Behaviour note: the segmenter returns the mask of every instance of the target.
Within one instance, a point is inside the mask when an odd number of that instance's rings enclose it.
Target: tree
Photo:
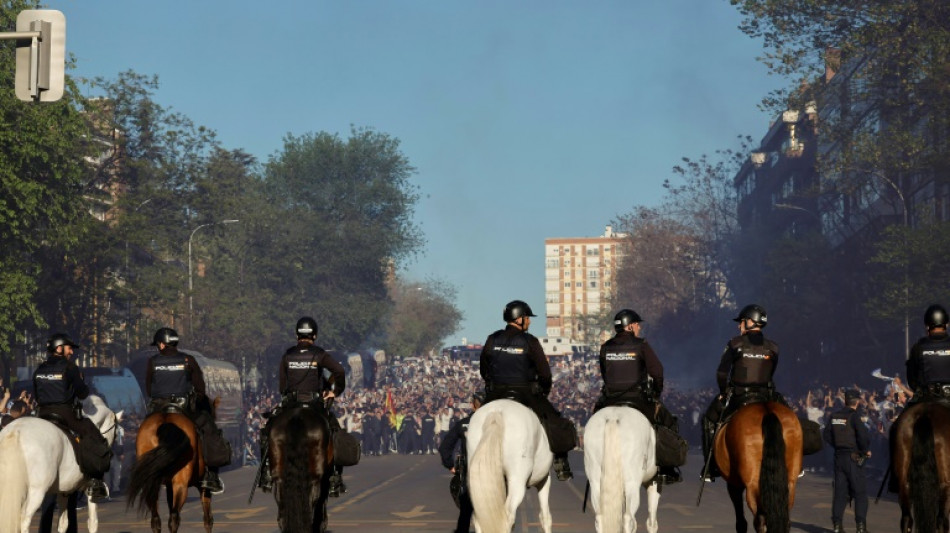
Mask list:
[[[447,282],[435,279],[429,279],[421,283],[410,280],[396,280],[391,287],[392,306],[389,315],[383,345],[387,353],[398,356],[420,356],[435,352],[441,347],[444,340],[458,330],[463,315],[455,305],[456,289]]]
[[[15,98],[12,83],[0,92],[0,221],[0,246],[4,251],[0,260],[0,283],[3,287],[0,303],[0,352],[9,353],[15,331],[22,331],[21,324],[45,328],[46,322],[38,309],[36,297],[40,270],[37,253],[52,245],[62,248],[75,244],[81,236],[81,227],[74,224],[83,213],[82,195],[89,171],[79,162],[90,153],[84,141],[88,129],[80,111],[81,97],[71,77],[67,77],[64,97],[56,102],[37,104],[22,102]],[[13,0],[0,2],[0,27],[9,28],[14,26],[19,11],[35,7],[32,3]],[[14,42],[3,40],[0,44],[0,71],[6,80],[14,80]],[[54,327],[62,326],[52,321]]]
[[[898,2],[816,0],[793,3],[776,0],[732,0],[745,17],[741,29],[750,35],[765,40],[765,62],[772,72],[795,79],[795,86],[773,93],[763,103],[774,111],[800,107],[813,100],[820,111],[821,155],[818,162],[827,212],[855,230],[864,247],[853,246],[859,260],[868,258],[883,229],[890,226],[918,227],[948,216],[947,170],[950,165],[950,68],[950,4],[937,0],[917,0]],[[914,277],[914,265],[927,257],[897,257],[891,254],[890,259],[907,266],[905,274],[897,277],[905,286],[899,290],[882,290],[868,277],[856,280],[852,303],[867,303],[866,314],[879,317],[881,305],[906,317],[916,304],[910,294],[930,280]],[[923,251],[902,246],[898,250],[909,254]],[[886,302],[879,297],[884,294],[891,296]],[[868,327],[872,334],[882,328]]]
[[[265,166],[264,184],[268,201],[280,210],[279,219],[274,221],[267,249],[260,251],[281,258],[273,271],[269,290],[281,293],[279,313],[328,317],[332,324],[323,336],[327,345],[352,349],[381,342],[379,305],[387,300],[386,273],[418,250],[422,243],[419,232],[412,222],[412,212],[419,193],[409,179],[415,170],[399,149],[399,140],[370,129],[353,129],[347,140],[325,132],[285,138],[283,150],[271,158]]]

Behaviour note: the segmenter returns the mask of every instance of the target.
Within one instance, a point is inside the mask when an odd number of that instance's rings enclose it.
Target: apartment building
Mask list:
[[[612,283],[617,267],[623,256],[624,234],[615,233],[611,226],[606,226],[604,235],[593,237],[550,238],[545,240],[545,298],[546,338],[541,339],[547,353],[550,344],[551,352],[564,351],[565,346],[593,343],[591,329],[598,329],[594,334],[599,338],[604,324],[597,324],[598,328],[593,328],[590,319],[608,312],[610,297],[614,290]]]

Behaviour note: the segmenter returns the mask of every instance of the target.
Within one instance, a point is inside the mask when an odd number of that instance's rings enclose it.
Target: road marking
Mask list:
[[[664,508],[668,508],[673,510],[677,512],[683,516],[694,516],[694,507],[689,505],[675,504],[670,503],[666,504],[661,503],[659,506],[660,509]]]
[[[415,506],[412,510],[404,512],[391,512],[391,514],[398,516],[405,519],[420,518],[418,517],[435,514],[437,513],[433,512],[429,512],[423,511],[424,506]]]
[[[229,512],[225,513],[225,517],[231,520],[237,520],[250,518],[266,510],[266,507],[259,507],[236,512]]]
[[[390,485],[414,470],[418,469],[423,464],[421,461],[416,463],[405,471],[373,487],[366,490],[359,494],[347,499],[347,501],[331,507],[330,510],[337,512],[345,510],[348,507],[363,500],[370,495]]]

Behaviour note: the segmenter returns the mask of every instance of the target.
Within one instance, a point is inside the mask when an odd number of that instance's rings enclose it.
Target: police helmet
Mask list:
[[[751,320],[757,327],[764,328],[767,324],[767,314],[764,308],[756,304],[749,304],[742,309],[734,320],[737,322],[741,322],[746,319]]]
[[[532,311],[530,307],[526,302],[519,300],[515,300],[508,303],[505,307],[503,314],[503,319],[506,323],[514,321],[525,316],[530,317],[536,316]]]
[[[74,348],[79,346],[73,342],[67,334],[63,333],[56,333],[49,338],[47,344],[47,349],[49,353],[54,353],[59,346],[70,346]]]
[[[161,343],[170,346],[177,346],[179,342],[179,335],[173,328],[163,327],[156,331],[153,338],[152,346],[157,346]]]
[[[643,322],[642,321],[641,317],[634,311],[630,309],[623,309],[614,316],[614,328],[617,333],[624,331],[630,324]]]
[[[927,308],[924,315],[924,323],[928,328],[941,327],[946,327],[948,323],[948,313],[941,305],[935,304]]]
[[[304,339],[304,338],[313,340],[316,339],[318,331],[318,326],[316,322],[313,318],[305,316],[299,319],[296,326],[297,339]]]

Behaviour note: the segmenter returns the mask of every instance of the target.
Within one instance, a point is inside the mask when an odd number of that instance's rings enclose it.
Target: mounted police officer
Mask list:
[[[199,488],[218,494],[224,492],[224,487],[218,475],[219,468],[230,463],[230,445],[222,436],[215,423],[211,405],[206,393],[206,386],[202,371],[194,356],[178,351],[179,335],[174,329],[163,327],[155,332],[151,345],[156,347],[160,352],[149,359],[146,376],[146,393],[150,400],[148,408],[150,414],[172,409],[191,418],[200,433],[206,470]]]
[[[722,355],[717,372],[717,383],[720,391],[718,396],[714,398],[704,417],[703,445],[704,457],[710,459],[708,467],[704,467],[710,480],[719,474],[710,452],[717,424],[743,405],[756,402],[775,401],[787,405],[783,397],[775,391],[773,378],[778,362],[779,345],[763,336],[762,330],[767,324],[767,314],[764,308],[756,304],[751,304],[744,307],[733,321],[738,323],[740,334],[729,341]]]
[[[467,458],[466,435],[472,414],[469,415],[453,423],[440,444],[438,449],[443,466],[451,471],[453,475],[450,485],[453,498],[460,511],[455,533],[469,533],[471,520],[474,511],[467,486]],[[472,412],[476,411],[485,401],[485,394],[479,390],[472,394]],[[458,456],[454,455],[457,447],[459,451]]]
[[[38,366],[33,376],[34,395],[38,405],[37,415],[52,422],[64,424],[71,431],[79,435],[80,452],[77,457],[80,468],[84,475],[90,478],[90,483],[85,492],[90,499],[97,500],[107,497],[108,493],[102,478],[108,470],[111,448],[94,423],[81,415],[80,402],[91,393],[77,365],[71,359],[73,349],[78,346],[65,334],[57,333],[50,337],[47,343],[48,358]],[[105,458],[105,466],[96,468],[82,459],[87,456]]]
[[[908,384],[914,392],[912,403],[917,403],[924,400],[944,399],[950,401],[950,335],[948,335],[947,326],[950,319],[946,310],[942,306],[934,304],[927,308],[924,315],[924,322],[927,329],[927,336],[920,339],[913,345],[906,363]]]
[[[599,365],[604,384],[601,394],[595,405],[594,411],[613,405],[624,405],[632,407],[644,414],[651,424],[663,426],[678,434],[678,425],[676,419],[659,400],[664,384],[663,365],[647,341],[640,336],[642,319],[638,313],[629,309],[623,309],[615,315],[614,322],[615,336],[608,340],[600,348]],[[682,480],[675,467],[661,466],[659,473],[666,484]]]
[[[318,333],[318,325],[312,317],[303,317],[297,321],[296,330],[297,344],[287,349],[282,358],[279,373],[279,386],[282,396],[281,404],[269,417],[268,422],[261,431],[261,477],[259,485],[264,491],[270,491],[273,487],[268,460],[267,444],[270,431],[270,422],[281,410],[297,405],[308,406],[323,410],[327,417],[331,431],[335,433],[342,430],[337,419],[330,411],[326,402],[342,393],[345,388],[345,371],[341,364],[337,362],[322,348],[314,344]],[[342,482],[342,468],[335,464],[330,479],[329,496],[338,497],[346,490]],[[323,369],[330,371],[329,381],[324,379]],[[327,384],[332,386],[328,391]]]
[[[871,454],[869,447],[869,436],[867,428],[861,420],[857,408],[860,402],[860,396],[857,391],[849,390],[845,394],[845,407],[833,413],[824,430],[824,438],[834,449],[834,493],[832,510],[833,532],[843,533],[842,520],[845,507],[848,502],[849,496],[853,498],[857,533],[867,533],[866,523],[868,500],[865,475],[862,467]]]
[[[570,421],[563,418],[547,398],[552,386],[552,377],[549,363],[537,338],[527,332],[530,325],[530,317],[535,316],[528,304],[520,300],[515,300],[507,304],[503,312],[503,319],[507,324],[506,329],[496,331],[487,338],[480,356],[480,373],[486,383],[486,402],[505,398],[517,401],[528,407],[538,415],[546,431],[554,458],[554,468],[559,480],[565,481],[573,477],[567,455],[568,451],[576,445],[576,431]]]

